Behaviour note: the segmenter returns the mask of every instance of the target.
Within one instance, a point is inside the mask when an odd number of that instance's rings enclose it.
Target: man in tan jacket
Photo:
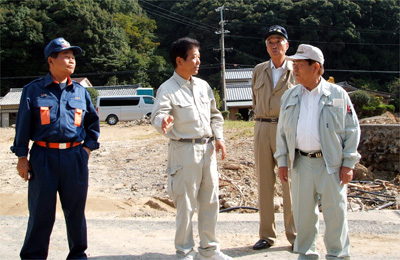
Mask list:
[[[271,59],[256,66],[253,73],[252,83],[253,99],[253,108],[256,122],[254,132],[254,149],[256,168],[258,183],[258,194],[260,221],[259,234],[259,240],[253,247],[254,250],[258,250],[268,248],[275,244],[276,237],[276,229],[274,213],[274,187],[276,180],[275,170],[276,162],[273,156],[276,150],[276,131],[280,108],[280,103],[281,97],[286,90],[296,85],[295,79],[293,73],[293,62],[285,60],[285,54],[289,47],[287,31],[281,26],[275,25],[268,28],[265,37],[266,47]],[[296,231],[293,218],[291,203],[290,186],[290,182],[282,183],[284,211],[284,221],[287,239],[293,246],[296,235]]]

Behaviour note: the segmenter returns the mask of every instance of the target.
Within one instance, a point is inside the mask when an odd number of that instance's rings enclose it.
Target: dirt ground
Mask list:
[[[175,225],[174,221],[175,211],[167,194],[166,178],[167,139],[160,135],[149,125],[137,125],[130,123],[120,123],[114,126],[101,125],[100,149],[91,153],[89,164],[90,174],[88,199],[86,212],[88,223],[89,248],[87,252],[91,259],[174,259],[174,248],[173,244]],[[9,150],[14,138],[14,128],[0,128],[0,252],[0,259],[17,259],[25,233],[28,213],[27,206],[27,184],[17,174],[16,168],[17,159]],[[400,215],[398,211],[376,211],[371,213],[365,212],[349,212],[353,259],[400,259]],[[254,171],[253,146],[253,137],[245,137],[234,130],[225,130],[225,137],[228,150],[227,158],[223,161],[219,160],[221,202],[231,205],[257,207],[257,189]],[[250,247],[258,240],[258,214],[253,209],[246,212],[233,211],[228,213],[221,213],[218,231],[222,251],[238,259],[296,259],[297,255],[289,252],[289,244],[284,237],[284,231],[281,213],[276,213],[278,237],[277,245],[268,250],[254,252]],[[51,240],[49,259],[64,259],[68,253],[65,230],[61,209],[58,204],[57,219]],[[318,243],[318,251],[324,256],[323,235],[324,226],[322,221]],[[279,212],[280,189],[278,184],[276,195]],[[196,242],[198,246],[198,236],[195,229]]]

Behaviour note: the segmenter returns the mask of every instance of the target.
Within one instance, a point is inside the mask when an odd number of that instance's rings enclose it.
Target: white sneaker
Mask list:
[[[178,257],[179,260],[194,260],[197,254],[196,255],[196,251],[192,250],[189,254],[183,257]]]
[[[215,254],[209,257],[207,257],[200,255],[200,253],[197,254],[196,260],[232,260],[232,258],[226,255],[220,251],[216,251]]]

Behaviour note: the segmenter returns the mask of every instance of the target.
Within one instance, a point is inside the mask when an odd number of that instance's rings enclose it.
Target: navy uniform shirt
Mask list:
[[[56,83],[48,72],[46,76],[33,81],[23,88],[16,124],[16,133],[14,143],[11,149],[18,157],[27,156],[28,152],[29,140],[38,141],[43,141],[55,143],[78,142],[84,142],[83,145],[93,150],[98,149],[99,145],[98,140],[100,129],[99,122],[99,118],[93,105],[89,94],[84,87],[69,78],[66,86],[62,91],[57,81]]]

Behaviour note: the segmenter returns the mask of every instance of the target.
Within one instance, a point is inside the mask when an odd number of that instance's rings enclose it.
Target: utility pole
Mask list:
[[[220,26],[220,31],[217,31],[216,34],[221,34],[220,44],[221,50],[221,83],[222,89],[223,107],[223,111],[227,111],[226,100],[226,91],[225,72],[225,56],[224,37],[224,33],[229,33],[229,31],[224,31],[224,25],[225,21],[223,19],[223,10],[225,9],[224,4],[223,6],[216,8],[217,13],[219,10],[221,19],[219,23],[221,27]]]

